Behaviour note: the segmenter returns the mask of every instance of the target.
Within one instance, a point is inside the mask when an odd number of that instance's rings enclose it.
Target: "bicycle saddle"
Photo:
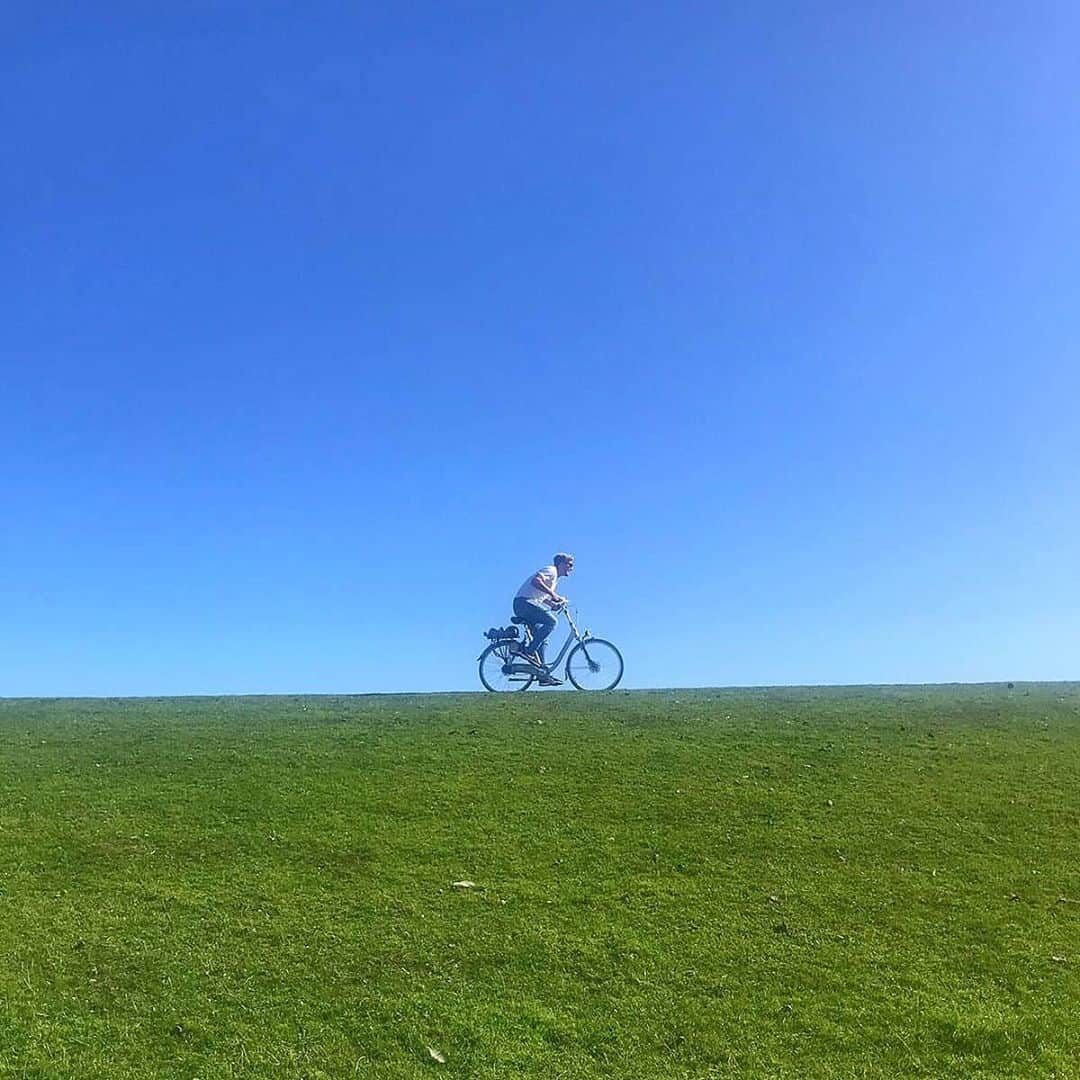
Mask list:
[[[521,625],[525,624],[526,620],[520,617],[515,616],[510,619],[512,624]]]

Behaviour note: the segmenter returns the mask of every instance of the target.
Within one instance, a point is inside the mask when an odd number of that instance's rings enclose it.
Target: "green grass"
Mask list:
[[[813,689],[495,696],[248,698],[87,701],[0,701],[0,1077],[82,1078],[367,1077],[1068,1077],[1080,1075],[1080,686]]]

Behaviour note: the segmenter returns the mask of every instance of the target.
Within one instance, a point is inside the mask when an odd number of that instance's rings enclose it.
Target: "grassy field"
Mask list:
[[[376,1077],[1080,1077],[1080,685],[1046,685],[649,692],[645,693],[49,701],[0,701],[0,1076],[73,1078]]]

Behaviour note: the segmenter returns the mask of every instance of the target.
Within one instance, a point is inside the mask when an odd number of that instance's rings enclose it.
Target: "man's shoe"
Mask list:
[[[542,686],[555,686],[562,685],[562,680],[559,679],[547,674],[545,674],[538,677],[538,684]]]

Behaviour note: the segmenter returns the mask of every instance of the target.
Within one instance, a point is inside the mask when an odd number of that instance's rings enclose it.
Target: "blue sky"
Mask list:
[[[578,570],[566,588],[588,625],[624,648],[628,686],[1075,679],[1080,638],[1076,461],[1080,460],[1080,87],[1074,58],[1080,15],[1074,4],[276,4],[18,5],[4,16],[0,221],[3,322],[0,451],[4,496],[0,694],[12,696],[475,689],[482,629],[505,618],[518,583],[559,549],[576,553]]]

